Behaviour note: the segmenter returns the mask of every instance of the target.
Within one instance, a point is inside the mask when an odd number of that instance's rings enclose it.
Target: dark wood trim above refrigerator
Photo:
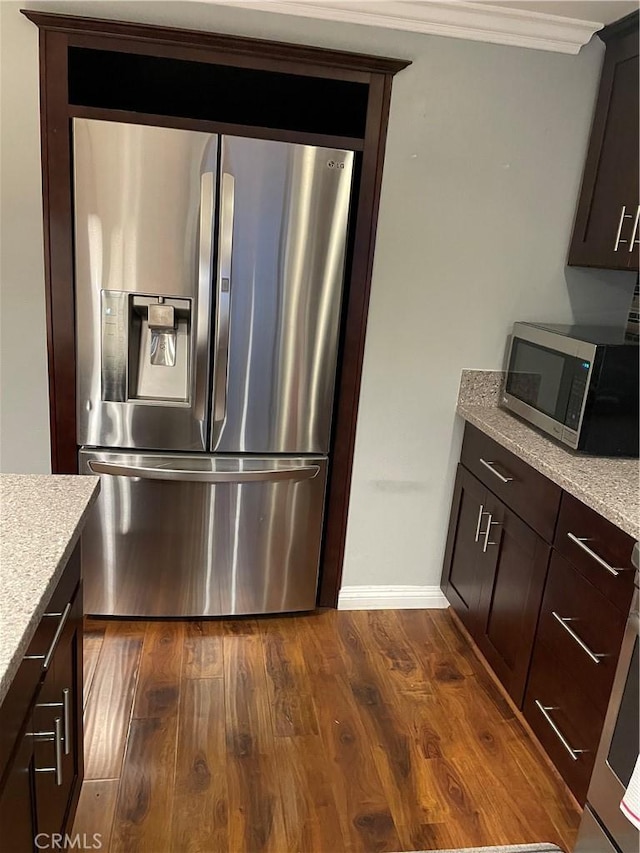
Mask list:
[[[69,104],[68,53],[70,46],[219,64],[364,84],[368,87],[363,140],[288,130],[257,129],[256,137],[264,133],[310,144],[329,144],[358,151],[361,162],[358,196],[351,227],[352,240],[342,326],[341,349],[338,373],[318,605],[336,607],[341,581],[357,417],[382,172],[393,75],[411,62],[211,33],[52,14],[23,10],[24,15],[40,28],[40,68],[45,274],[48,342],[52,472],[77,473],[75,368],[76,364],[73,267],[73,227],[70,122],[73,115],[115,116],[117,112]],[[185,127],[194,119],[166,118]]]
[[[410,61],[332,50],[323,48],[194,30],[120,21],[66,15],[29,10],[21,10],[24,15],[42,30],[64,33],[71,37],[83,35],[89,38],[82,43],[97,49],[124,49],[134,52],[148,52],[145,46],[151,44],[154,55],[162,55],[159,51],[160,45],[175,48],[174,56],[178,56],[178,50],[182,50],[181,58],[201,61],[220,62],[220,53],[234,58],[246,66],[260,69],[279,70],[277,62],[286,63],[288,73],[305,73],[315,76],[338,76],[343,79],[356,79],[348,73],[355,72],[363,75],[379,73],[393,75],[409,65]],[[113,46],[113,39],[124,39],[127,48]]]

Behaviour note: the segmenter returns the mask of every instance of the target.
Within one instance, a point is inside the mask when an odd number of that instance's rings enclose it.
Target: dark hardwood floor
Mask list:
[[[549,841],[571,850],[580,814],[446,611],[325,612],[309,616],[226,621],[162,622],[87,621],[85,641],[85,780],[73,832],[102,834],[103,851],[175,851],[337,853],[344,851],[398,851]]]

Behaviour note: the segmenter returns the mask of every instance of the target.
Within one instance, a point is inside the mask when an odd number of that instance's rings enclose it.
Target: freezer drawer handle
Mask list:
[[[235,472],[227,471],[215,472],[211,471],[185,470],[136,466],[94,460],[88,462],[88,466],[95,474],[106,474],[159,480],[216,483],[274,482],[272,481],[295,480],[301,481],[314,478],[318,473],[320,469],[318,465],[311,465],[300,467]]]

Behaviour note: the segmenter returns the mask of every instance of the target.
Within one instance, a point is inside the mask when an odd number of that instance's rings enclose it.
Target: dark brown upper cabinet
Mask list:
[[[318,606],[336,606],[340,586],[365,335],[392,80],[410,61],[214,33],[22,10],[26,17],[38,26],[40,41],[40,94],[43,188],[45,283],[47,317],[52,472],[77,473],[76,406],[76,342],[75,338],[71,120],[76,117],[129,122],[348,149],[355,152],[354,188],[352,196],[332,434]]]
[[[569,254],[568,265],[624,270],[638,270],[640,233],[639,174],[638,163],[639,155],[638,12],[602,30],[600,37],[606,42],[606,51]]]

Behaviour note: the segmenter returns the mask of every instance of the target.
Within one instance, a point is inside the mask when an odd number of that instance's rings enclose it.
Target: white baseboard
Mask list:
[[[449,603],[442,592],[439,586],[381,586],[345,586],[340,590],[337,609],[342,610],[408,609],[443,609],[448,607]]]

